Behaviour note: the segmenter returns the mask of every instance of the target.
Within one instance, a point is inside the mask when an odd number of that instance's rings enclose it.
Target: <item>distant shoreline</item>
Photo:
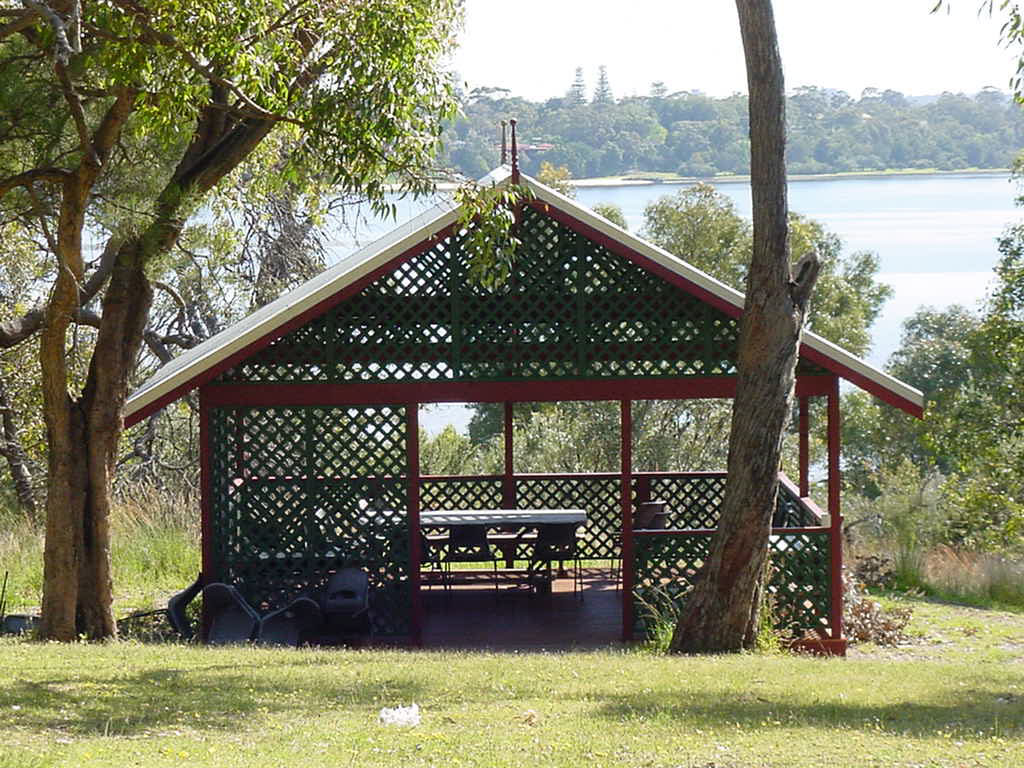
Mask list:
[[[658,185],[674,186],[701,183],[721,184],[726,183],[749,183],[750,179],[749,175],[727,175],[708,177],[685,177],[667,173],[638,173],[617,176],[568,180],[573,187],[586,188]],[[1010,173],[1009,167],[1002,169],[963,169],[947,171],[932,169],[913,169],[824,173],[818,174],[796,174],[788,176],[789,182],[887,178],[892,177],[921,176],[957,176],[1002,175]]]

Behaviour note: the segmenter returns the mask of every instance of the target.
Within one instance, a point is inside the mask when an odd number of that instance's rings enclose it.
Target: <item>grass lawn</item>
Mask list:
[[[525,654],[404,651],[348,651],[228,649],[130,644],[60,646],[0,640],[0,765],[4,768],[54,766],[560,766],[741,767],[768,766],[1024,766],[1024,615],[915,601],[914,643],[895,649],[858,646],[846,660],[781,655],[669,658],[634,650]],[[379,725],[378,709],[416,701],[422,709],[423,723],[414,729]]]

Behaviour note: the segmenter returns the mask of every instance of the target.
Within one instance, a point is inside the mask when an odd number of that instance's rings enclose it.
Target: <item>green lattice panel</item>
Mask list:
[[[679,602],[692,589],[696,575],[708,555],[711,539],[709,535],[656,534],[658,535],[637,535],[634,540],[635,553],[634,590],[637,627],[642,630],[646,622],[650,620],[652,613],[662,608],[666,602]]]
[[[773,595],[776,626],[799,636],[808,631],[827,630],[831,602],[829,532],[774,535],[770,539],[772,575],[768,585]],[[710,550],[712,534],[647,534],[635,538],[635,595],[637,599],[638,625],[642,627],[645,616],[649,616],[646,605],[658,605],[667,600],[682,601],[692,587]]]
[[[499,509],[503,507],[502,478],[474,478],[454,477],[452,478],[424,478],[420,484],[420,500],[421,510],[472,509]]]
[[[772,573],[769,585],[775,600],[776,626],[791,631],[798,636],[809,630],[819,630],[828,628],[831,602],[830,575],[830,532],[823,532],[773,535],[770,542]]]
[[[469,280],[469,261],[461,235],[450,235],[300,329],[291,332],[221,376],[226,381],[316,381],[505,380],[645,376],[726,375],[734,373],[737,321],[627,260],[586,239],[532,208],[527,208],[518,234],[522,241],[511,278],[499,291],[488,291]]]
[[[669,515],[666,527],[673,529],[710,529],[717,528],[726,480],[725,474],[705,475],[652,477],[650,481],[650,499],[666,501]]]
[[[405,408],[385,406],[355,407],[312,407],[213,409],[211,419],[213,491],[211,496],[215,569],[212,578],[235,584],[250,603],[263,612],[279,608],[295,597],[321,587],[332,570],[350,566],[364,568],[370,576],[372,613],[378,634],[403,635],[409,631],[410,590],[408,536]]]
[[[616,478],[588,477],[566,478],[518,478],[516,484],[516,501],[518,509],[585,509],[587,513],[587,524],[581,528],[578,541],[580,556],[585,559],[601,559],[616,558],[620,556],[621,507],[620,480]]]

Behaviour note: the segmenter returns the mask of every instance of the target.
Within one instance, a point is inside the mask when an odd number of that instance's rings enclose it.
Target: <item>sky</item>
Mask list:
[[[652,81],[662,80],[670,91],[699,90],[716,97],[747,91],[744,64],[734,2],[727,0],[466,0],[466,21],[452,65],[469,89],[480,86],[506,86],[515,95],[537,101],[564,94],[574,79],[576,67],[582,67],[589,92],[595,84],[599,65],[606,65],[614,97],[648,94]],[[929,95],[945,91],[973,93],[989,85],[1005,91],[1015,66],[1015,54],[999,46],[1000,17],[977,14],[981,0],[952,0],[951,12],[928,13],[936,0],[775,0],[774,6],[787,90],[806,84],[843,90],[856,97],[867,87],[898,90],[907,95]]]

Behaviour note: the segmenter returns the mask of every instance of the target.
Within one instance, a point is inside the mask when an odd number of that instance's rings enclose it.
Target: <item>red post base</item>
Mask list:
[[[788,646],[790,650],[824,656],[836,656],[845,657],[848,643],[846,637],[834,638],[827,638],[807,637],[793,641]]]

